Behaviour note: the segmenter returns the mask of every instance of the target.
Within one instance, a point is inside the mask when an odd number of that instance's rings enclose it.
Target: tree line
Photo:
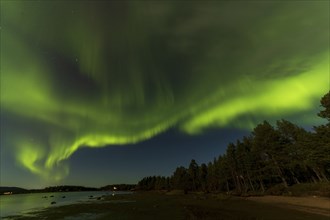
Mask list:
[[[177,168],[170,177],[154,176],[146,177],[138,182],[138,189],[143,190],[167,190],[178,189],[186,191],[227,192],[234,192],[238,194],[242,194],[250,192],[264,192],[272,187],[279,185],[285,189],[294,184],[309,183],[329,182],[330,178],[330,91],[321,98],[321,106],[324,108],[317,115],[327,120],[326,124],[314,127],[313,131],[308,131],[286,120],[281,120],[277,121],[275,127],[266,121],[257,125],[249,136],[244,137],[234,143],[229,143],[225,153],[219,156],[207,164],[197,164],[196,160],[191,160],[188,168],[181,166]]]
[[[111,185],[107,185],[99,188],[99,190],[104,191],[131,191],[135,189],[136,188],[136,184],[113,184]]]
[[[85,191],[95,191],[99,190],[97,188],[89,187],[80,186],[66,185],[62,185],[58,186],[50,186],[43,189],[37,190],[30,190],[32,193],[32,191],[37,192],[68,192]]]

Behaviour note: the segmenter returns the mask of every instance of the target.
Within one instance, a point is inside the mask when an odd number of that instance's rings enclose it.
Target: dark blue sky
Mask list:
[[[95,149],[87,148],[83,148],[73,154],[70,160],[71,173],[67,181],[68,184],[73,184],[78,181],[89,185],[98,186],[113,183],[134,183],[146,176],[157,175],[163,175],[170,176],[177,166],[188,166],[191,159],[195,159],[199,163],[207,163],[224,152],[228,143],[248,133],[247,132],[236,130],[219,130],[221,129],[208,132],[203,135],[192,137],[172,130],[146,141],[137,144],[122,146],[111,146],[104,148]]]
[[[63,184],[98,186],[116,183],[135,183],[142,177],[152,175],[170,175],[177,166],[187,166],[192,158],[205,164],[225,151],[227,144],[248,135],[256,125],[264,120],[272,122],[284,118],[306,128],[322,123],[315,114],[319,111],[319,100],[329,89],[329,1],[119,1],[0,1],[1,7],[0,123],[1,171],[0,185],[34,188]]]

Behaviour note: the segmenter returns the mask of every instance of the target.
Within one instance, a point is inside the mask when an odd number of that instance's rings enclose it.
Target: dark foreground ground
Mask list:
[[[327,205],[317,208],[310,212],[310,207],[303,204],[289,204],[277,202],[266,202],[254,200],[249,198],[233,197],[224,195],[206,194],[193,194],[183,195],[179,194],[153,193],[135,193],[130,195],[118,195],[106,197],[101,200],[97,200],[86,203],[49,208],[29,216],[14,216],[9,219],[63,219],[67,220],[90,219],[124,220],[128,219],[159,220],[194,219],[215,219],[219,220],[226,219],[251,219],[270,220],[286,219],[295,220],[293,219],[306,220],[311,219],[326,220],[330,220],[330,209]],[[324,199],[325,202],[330,205],[330,200]]]

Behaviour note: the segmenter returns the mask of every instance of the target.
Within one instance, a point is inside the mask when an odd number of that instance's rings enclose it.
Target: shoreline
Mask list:
[[[166,219],[271,219],[300,219],[304,220],[321,219],[328,219],[330,212],[330,207],[327,207],[328,202],[330,205],[330,198],[316,197],[297,197],[277,196],[243,197],[231,196],[223,194],[209,194],[189,193],[185,195],[179,194],[170,194],[162,192],[136,192],[132,194],[106,196],[104,200],[98,201],[94,200],[87,203],[81,203],[47,208],[39,211],[31,212],[26,215],[9,216],[4,219],[64,219],[145,219],[155,219],[159,220]]]

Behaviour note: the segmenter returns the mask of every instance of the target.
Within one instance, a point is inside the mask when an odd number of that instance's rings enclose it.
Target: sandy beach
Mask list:
[[[292,209],[295,209],[300,211],[318,214],[330,217],[330,198],[320,197],[314,196],[302,197],[298,197],[276,196],[262,196],[260,197],[249,197],[248,200],[271,204]]]

